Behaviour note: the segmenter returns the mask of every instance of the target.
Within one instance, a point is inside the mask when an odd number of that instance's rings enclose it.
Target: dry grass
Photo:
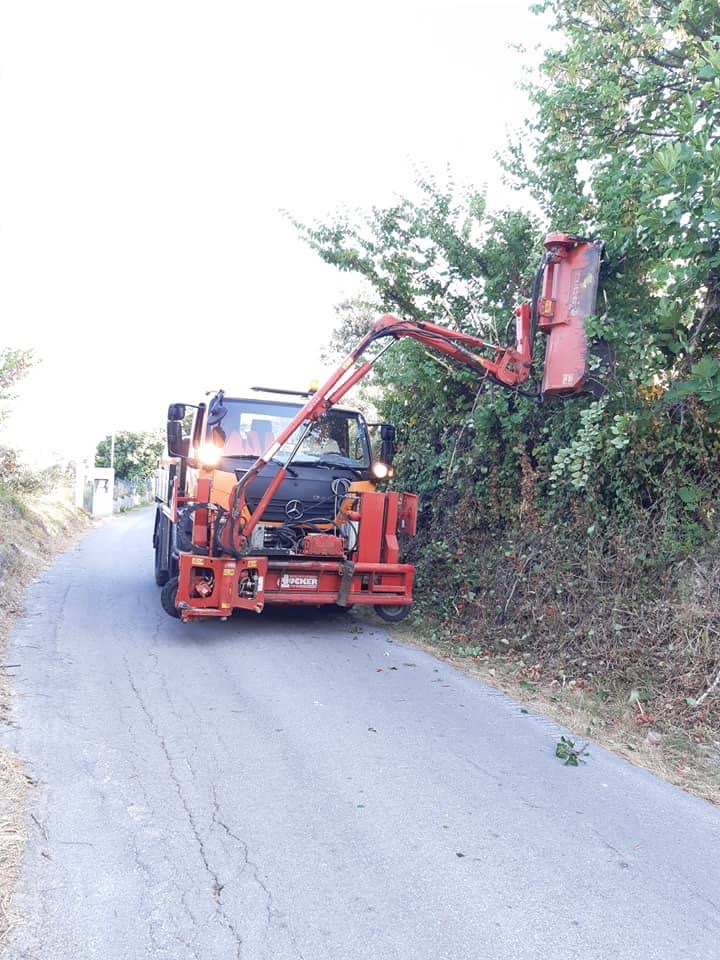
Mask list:
[[[25,840],[25,833],[23,821],[23,803],[27,787],[27,782],[22,769],[22,765],[18,758],[0,749],[0,949],[4,946],[14,919],[11,907],[12,894],[19,871]]]
[[[26,588],[55,555],[73,544],[90,523],[86,515],[61,500],[35,498],[26,500],[0,497],[0,661],[5,665],[7,644],[14,622],[23,611],[23,599]],[[11,908],[12,893],[19,871],[25,840],[23,805],[28,783],[21,760],[0,747],[0,948],[5,942],[13,920]],[[8,673],[5,669],[0,669],[0,720],[7,718],[12,693]]]

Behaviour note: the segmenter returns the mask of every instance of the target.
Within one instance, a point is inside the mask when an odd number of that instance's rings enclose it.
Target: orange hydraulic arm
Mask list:
[[[382,316],[337,369],[279,434],[275,442],[254,463],[234,488],[230,500],[230,515],[220,538],[223,548],[233,555],[240,556],[246,551],[249,537],[286,475],[286,466],[280,467],[250,515],[247,510],[245,492],[260,471],[296,432],[300,431],[287,462],[291,462],[313,423],[319,419],[371,370],[373,365],[393,342],[403,337],[410,337],[509,388],[518,387],[528,379],[531,370],[534,335],[538,329],[548,336],[541,393],[552,395],[581,394],[587,371],[587,346],[584,328],[586,319],[594,313],[602,244],[566,234],[550,234],[545,241],[546,253],[539,269],[532,302],[516,309],[516,343],[506,347],[491,344],[478,337],[430,323],[400,319],[391,315]],[[391,341],[372,358],[359,362],[372,343],[385,337]],[[493,351],[493,358],[478,355],[478,350]]]

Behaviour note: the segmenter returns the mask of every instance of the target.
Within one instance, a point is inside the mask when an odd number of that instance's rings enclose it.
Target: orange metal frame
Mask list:
[[[313,557],[289,560],[250,556],[240,558],[180,553],[176,604],[183,620],[229,616],[233,609],[244,609],[260,613],[266,603],[315,605],[338,604],[347,607],[357,604],[411,605],[414,577],[414,566],[399,563],[398,528],[414,531],[417,517],[417,497],[412,494],[361,492],[356,513],[359,533],[353,560]],[[240,589],[242,583],[253,580],[255,588],[252,598],[243,596]],[[199,513],[209,513],[198,510],[194,515],[194,524]]]

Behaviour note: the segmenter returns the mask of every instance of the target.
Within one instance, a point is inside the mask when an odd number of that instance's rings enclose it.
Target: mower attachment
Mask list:
[[[597,386],[588,379],[588,348],[585,327],[586,320],[595,313],[599,270],[603,246],[599,240],[595,242],[568,234],[559,233],[547,235],[545,242],[547,252],[544,262],[541,292],[533,307],[536,313],[538,329],[548,337],[545,354],[542,394],[560,395],[595,392]]]

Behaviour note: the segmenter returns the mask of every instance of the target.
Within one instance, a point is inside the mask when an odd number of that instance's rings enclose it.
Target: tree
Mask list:
[[[143,479],[152,476],[164,449],[164,435],[160,432],[137,432],[123,431],[115,434],[114,447],[114,465],[117,478],[123,480]],[[112,439],[109,435],[97,444],[95,466],[100,467],[110,467]]]
[[[28,468],[21,461],[17,451],[0,444],[0,495],[13,494],[30,494],[49,489],[61,482],[65,473],[58,464],[40,471]],[[11,402],[16,398],[15,387],[25,377],[36,361],[32,350],[14,349],[6,348],[0,350],[0,427],[10,412]]]
[[[0,350],[0,423],[6,418],[9,412],[8,402],[15,399],[14,389],[18,382],[24,378],[35,363],[35,359],[32,350],[11,349],[6,348]]]
[[[414,343],[403,343],[379,363],[376,378],[383,390],[380,415],[408,426],[397,478],[436,502],[441,484],[450,499],[463,489],[472,493],[484,516],[502,515],[509,523],[525,509],[522,475],[531,477],[546,516],[562,518],[581,492],[597,525],[653,509],[667,524],[709,523],[717,491],[706,466],[720,455],[720,228],[720,50],[715,21],[718,3],[705,0],[546,0],[536,9],[553,15],[559,43],[541,58],[538,77],[528,87],[535,110],[526,139],[509,151],[505,166],[517,185],[532,190],[550,228],[603,237],[608,249],[598,313],[588,331],[610,340],[617,360],[608,398],[537,407],[523,397],[488,391],[479,397],[476,377],[453,369]],[[365,277],[376,308],[445,324],[502,342],[513,305],[530,293],[531,270],[539,256],[541,233],[533,219],[519,212],[487,217],[482,193],[420,176],[415,195],[351,220],[346,214],[307,226],[298,223],[300,233],[325,261]],[[358,321],[351,311],[348,330]]]
[[[330,221],[296,225],[304,239],[327,262],[362,275],[367,289],[360,301],[348,301],[339,308],[340,325],[333,336],[331,348],[342,354],[383,310],[473,333],[492,341],[505,340],[514,305],[529,295],[534,267],[540,255],[540,232],[530,216],[516,212],[487,216],[482,192],[421,175],[416,181],[414,196],[402,196],[389,208],[376,207],[354,220],[343,214]],[[481,461],[500,464],[493,478],[516,492],[526,434],[520,429],[527,416],[537,416],[532,402],[513,394],[487,392],[480,403],[482,381],[466,368],[455,365],[415,342],[403,341],[387,353],[375,368],[373,399],[382,418],[399,424],[403,441],[398,464],[398,481],[426,496],[429,508],[440,484]],[[489,496],[487,471],[483,465],[476,480],[478,494]]]
[[[321,353],[321,359],[326,363],[338,362],[346,356],[348,352],[370,329],[377,319],[380,308],[377,297],[368,287],[358,296],[346,299],[335,306],[335,311],[337,322],[331,334],[329,342]]]
[[[328,224],[318,220],[310,226],[294,221],[302,237],[327,262],[342,270],[359,273],[375,295],[375,305],[417,320],[432,320],[476,330],[486,329],[488,318],[478,312],[488,299],[483,296],[488,267],[484,260],[482,245],[485,232],[485,200],[482,192],[469,188],[457,188],[451,179],[444,185],[431,176],[418,176],[415,183],[417,197],[400,197],[394,205],[386,208],[375,207],[355,220],[343,213]]]
[[[560,35],[558,48],[546,52],[528,89],[536,110],[525,139],[510,151],[506,166],[519,185],[530,188],[551,222],[571,231],[604,237],[614,261],[606,284],[610,321],[606,332],[616,345],[628,376],[648,382],[660,376],[670,380],[684,375],[704,353],[716,354],[720,343],[720,37],[717,0],[544,0],[535,11],[552,14],[552,29]]]
[[[604,238],[608,251],[598,312],[588,329],[612,342],[617,361],[607,396],[536,404],[528,396],[479,388],[476,377],[447,367],[414,342],[403,342],[380,360],[376,369],[381,417],[397,422],[402,435],[396,483],[421,495],[420,528],[410,548],[417,563],[417,601],[430,615],[448,618],[444,638],[529,654],[565,677],[570,662],[578,673],[673,691],[668,705],[691,701],[675,689],[678,674],[717,674],[717,645],[709,638],[707,606],[692,600],[693,618],[675,617],[677,597],[693,595],[685,563],[717,536],[720,450],[720,56],[717,0],[546,0],[536,9],[553,15],[559,43],[540,58],[539,75],[529,87],[535,110],[526,139],[509,151],[505,166],[517,185],[532,190],[549,228]],[[374,307],[504,340],[504,324],[514,303],[528,295],[543,232],[526,214],[485,215],[482,195],[470,189],[460,192],[427,179],[418,181],[419,194],[352,220],[346,214],[299,230],[325,261],[365,277]],[[363,329],[367,315],[350,304],[342,313],[343,334]],[[692,655],[672,661],[679,635]]]

